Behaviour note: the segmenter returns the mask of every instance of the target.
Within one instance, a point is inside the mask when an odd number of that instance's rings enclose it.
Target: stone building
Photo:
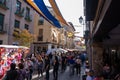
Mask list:
[[[26,29],[31,33],[34,35],[34,39],[32,43],[31,44],[31,53],[33,53],[37,51],[40,51],[45,50],[45,51],[49,49],[61,47],[64,48],[72,48],[73,44],[73,37],[74,30],[75,30],[73,25],[69,24],[69,27],[67,24],[67,26],[61,23],[62,28],[58,28],[53,25],[47,20],[42,17],[39,12],[36,11],[33,7],[28,4],[23,0],[0,0],[0,44],[6,44],[13,45],[11,44],[19,45],[19,43],[18,42],[13,40],[13,33],[16,28],[21,29]],[[52,8],[47,6],[48,9],[55,18],[56,16],[56,15]],[[72,35],[72,36],[68,36],[68,33],[71,33]]]
[[[32,45],[33,49],[32,47],[33,50],[32,51],[36,52],[43,51],[47,51],[49,48],[49,50],[55,48],[61,48],[59,47],[64,48],[71,48],[73,45],[73,37],[72,37],[73,35],[69,37],[68,38],[67,33],[71,33],[72,35],[74,32],[74,26],[70,24],[69,26],[65,26],[61,28],[58,28],[54,26],[51,24],[41,16],[37,13],[35,11],[34,20],[34,31],[35,37],[34,41]],[[52,13],[51,14],[55,16],[55,14],[52,8],[53,7],[48,7],[47,5],[48,10]],[[63,26],[62,23],[61,25]]]
[[[34,19],[34,13],[35,11],[27,4],[22,0],[0,0],[0,44],[19,44],[19,43],[14,41],[13,38],[13,32],[15,28],[22,29],[26,29],[30,31],[30,33],[33,33]]]

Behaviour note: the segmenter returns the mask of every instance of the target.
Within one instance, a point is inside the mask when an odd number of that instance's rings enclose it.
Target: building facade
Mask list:
[[[119,60],[120,62],[120,42],[119,44],[120,36],[120,28],[119,24],[120,16],[118,10],[120,9],[115,9],[120,6],[120,1],[118,0],[85,0],[84,2],[84,6],[86,21],[86,27],[89,29],[87,30],[85,35],[87,50],[89,57],[89,62],[91,67],[95,72],[95,74],[99,74],[102,70],[104,65],[107,64],[110,66],[111,70],[110,74],[112,79],[115,75],[116,74],[120,72],[120,68],[119,70],[120,65]]]
[[[59,30],[47,21],[37,13],[35,13],[34,18],[35,16],[34,22],[35,20],[34,27],[34,33],[35,37],[33,43],[35,53],[37,51],[41,51],[45,50],[45,51],[52,48],[53,47],[57,47],[58,44],[58,40]]]
[[[67,32],[64,27],[62,28],[58,28],[51,24],[41,16],[37,13],[35,11],[34,20],[34,34],[35,36],[34,41],[32,45],[33,52],[39,52],[43,51],[47,52],[45,51],[55,48],[61,48],[59,47],[64,48],[67,46]],[[48,9],[51,13],[51,14],[55,16],[55,14],[51,7],[48,7]]]
[[[18,41],[14,41],[13,36],[13,32],[17,30],[15,29],[21,29],[21,30],[25,29],[29,31],[30,33],[34,35],[34,38],[32,43],[31,44],[31,53],[33,53],[39,51],[47,51],[49,49],[61,47],[62,48],[73,48],[73,36],[74,30],[75,30],[73,25],[69,24],[69,26],[61,23],[62,28],[58,28],[56,27],[52,24],[46,20],[38,13],[23,0],[0,0],[0,44],[13,45],[11,44],[18,45],[19,45],[19,43]],[[56,16],[52,8],[47,6],[48,9],[55,18]],[[73,34],[71,35],[69,37],[69,34]]]
[[[35,11],[28,5],[23,1],[25,0],[0,0],[0,44],[18,44],[19,46],[19,43],[13,40],[13,30],[14,32],[15,28],[22,29],[26,29],[31,33],[33,33],[34,20],[33,22],[34,17],[33,16]]]

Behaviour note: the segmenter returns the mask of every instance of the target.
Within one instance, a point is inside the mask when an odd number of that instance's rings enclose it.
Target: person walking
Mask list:
[[[74,75],[75,62],[75,58],[72,56],[69,60],[70,72],[70,76],[73,75]]]
[[[49,80],[49,76],[50,64],[50,60],[48,56],[46,54],[45,59],[45,66],[46,76],[46,80]]]
[[[29,80],[32,80],[32,75],[34,70],[34,66],[32,61],[33,60],[29,59],[29,68],[28,66],[29,70],[29,74],[30,74],[29,76]]]
[[[33,63],[29,57],[25,62],[25,67],[27,76],[27,80],[32,80],[33,68]]]
[[[62,61],[61,62],[61,69],[62,71],[60,72],[64,72],[66,68],[67,60],[67,58],[65,54],[63,53],[61,56]]]
[[[17,80],[25,80],[26,76],[26,70],[24,69],[24,65],[21,63],[19,63],[18,66],[19,69],[17,70],[18,72],[18,76]]]
[[[81,61],[79,57],[77,57],[76,62],[76,71],[78,76],[80,76],[81,68]]]
[[[18,73],[16,69],[16,64],[15,63],[11,63],[10,65],[10,69],[11,70],[7,71],[5,80],[17,80],[18,76]]]
[[[40,77],[40,73],[42,77],[43,75],[43,60],[41,59],[42,60],[38,60],[38,77]]]
[[[110,66],[106,63],[104,67],[103,68],[103,73],[104,79],[109,79],[110,71]]]
[[[56,55],[55,58],[53,62],[53,74],[54,80],[57,80],[58,76],[59,63],[58,58]]]

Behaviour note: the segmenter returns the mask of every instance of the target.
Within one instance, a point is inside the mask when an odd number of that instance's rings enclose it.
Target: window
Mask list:
[[[0,14],[0,31],[3,31],[3,27],[4,21],[4,15],[2,14]]]
[[[26,11],[25,20],[29,22],[33,21],[32,20],[30,14],[30,8],[26,7]]]
[[[25,24],[25,27],[23,27],[27,30],[29,30],[29,25]]]
[[[26,17],[30,17],[30,10],[27,6],[26,9]]]
[[[21,10],[21,2],[17,0],[16,7],[16,12],[20,12]]]
[[[20,26],[20,21],[16,20],[15,21],[14,26],[15,28],[19,28]]]
[[[39,29],[39,35],[38,33],[39,37],[38,35],[38,41],[43,41],[43,29]]]
[[[43,35],[43,29],[39,29],[39,35]]]

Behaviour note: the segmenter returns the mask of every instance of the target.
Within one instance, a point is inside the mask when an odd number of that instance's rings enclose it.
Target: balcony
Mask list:
[[[24,9],[23,7],[21,11],[16,10],[15,15],[17,15],[19,17],[23,17],[24,15]]]
[[[4,34],[8,31],[3,30],[0,30],[0,34]]]
[[[26,21],[31,22],[32,20],[30,16],[26,16],[25,19]]]
[[[8,10],[9,8],[7,6],[7,1],[5,0],[0,0],[0,8],[5,9],[3,10]]]

